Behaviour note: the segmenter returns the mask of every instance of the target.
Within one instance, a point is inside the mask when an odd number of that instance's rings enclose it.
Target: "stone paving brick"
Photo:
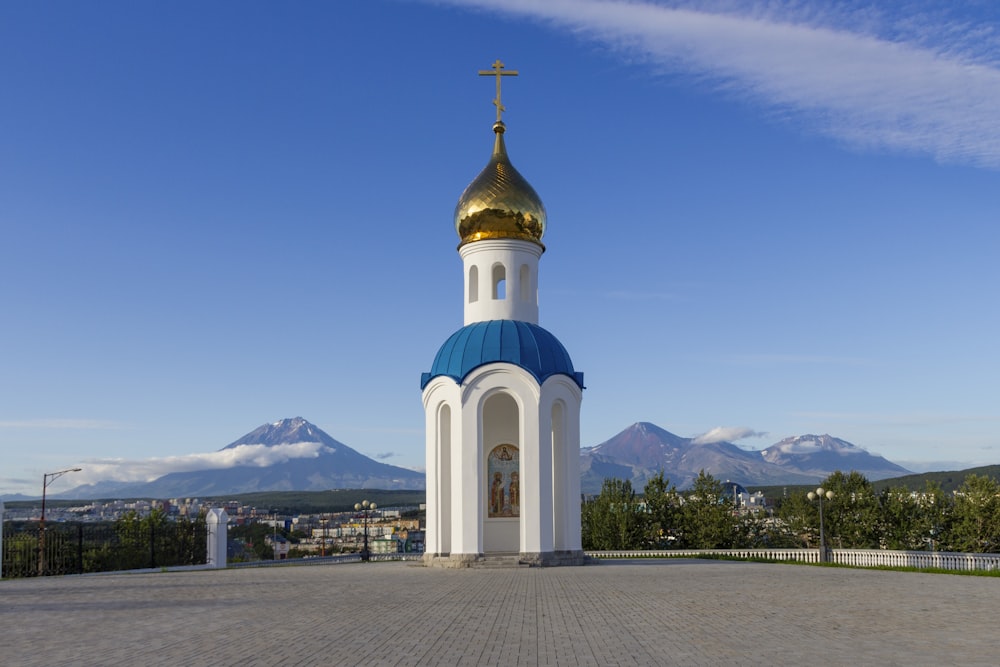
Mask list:
[[[407,563],[376,563],[10,580],[0,582],[0,623],[5,639],[0,648],[0,665],[140,665],[220,666],[225,665],[539,665],[561,667],[620,665],[790,665],[794,664],[991,665],[1000,661],[1000,639],[995,620],[1000,579],[962,576],[715,561],[675,560],[667,561],[614,561],[579,568],[460,570],[427,569]]]

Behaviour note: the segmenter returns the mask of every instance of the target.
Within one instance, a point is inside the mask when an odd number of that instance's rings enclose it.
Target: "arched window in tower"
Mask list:
[[[469,268],[468,285],[468,302],[473,303],[478,301],[478,267],[474,265]]]
[[[492,275],[492,295],[493,299],[502,300],[506,299],[506,270],[504,264],[497,264],[493,266]]]
[[[523,264],[520,268],[520,301],[531,301],[531,281],[530,268],[527,264]]]

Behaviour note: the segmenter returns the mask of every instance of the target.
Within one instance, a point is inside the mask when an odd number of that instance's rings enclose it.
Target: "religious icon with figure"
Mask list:
[[[487,474],[488,486],[486,490],[488,495],[487,500],[488,518],[508,518],[519,517],[520,494],[519,489],[519,449],[513,444],[503,444],[495,447],[491,450],[487,460]]]

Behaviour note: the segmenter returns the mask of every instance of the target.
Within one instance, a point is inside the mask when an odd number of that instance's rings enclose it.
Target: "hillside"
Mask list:
[[[972,474],[993,478],[1000,482],[1000,465],[991,465],[956,471],[933,472],[913,474],[873,481],[872,486],[877,493],[887,488],[903,487],[911,491],[921,492],[925,489],[927,481],[939,483],[945,492],[951,493],[958,489],[963,483],[967,476]],[[815,489],[818,484],[791,485],[746,485],[751,492],[760,491],[768,498],[778,498],[799,491],[807,492]]]

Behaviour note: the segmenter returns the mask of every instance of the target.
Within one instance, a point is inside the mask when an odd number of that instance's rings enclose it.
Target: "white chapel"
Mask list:
[[[538,324],[539,261],[545,249],[546,211],[537,193],[512,165],[506,151],[500,97],[501,76],[517,75],[498,60],[483,74],[497,77],[495,141],[489,163],[464,191],[454,212],[464,279],[464,326],[450,336],[438,350],[430,371],[420,378],[426,425],[427,524],[424,563],[429,566],[468,567],[504,563],[550,566],[582,564],[580,508],[579,427],[584,375],[575,371],[569,354],[556,337]]]

